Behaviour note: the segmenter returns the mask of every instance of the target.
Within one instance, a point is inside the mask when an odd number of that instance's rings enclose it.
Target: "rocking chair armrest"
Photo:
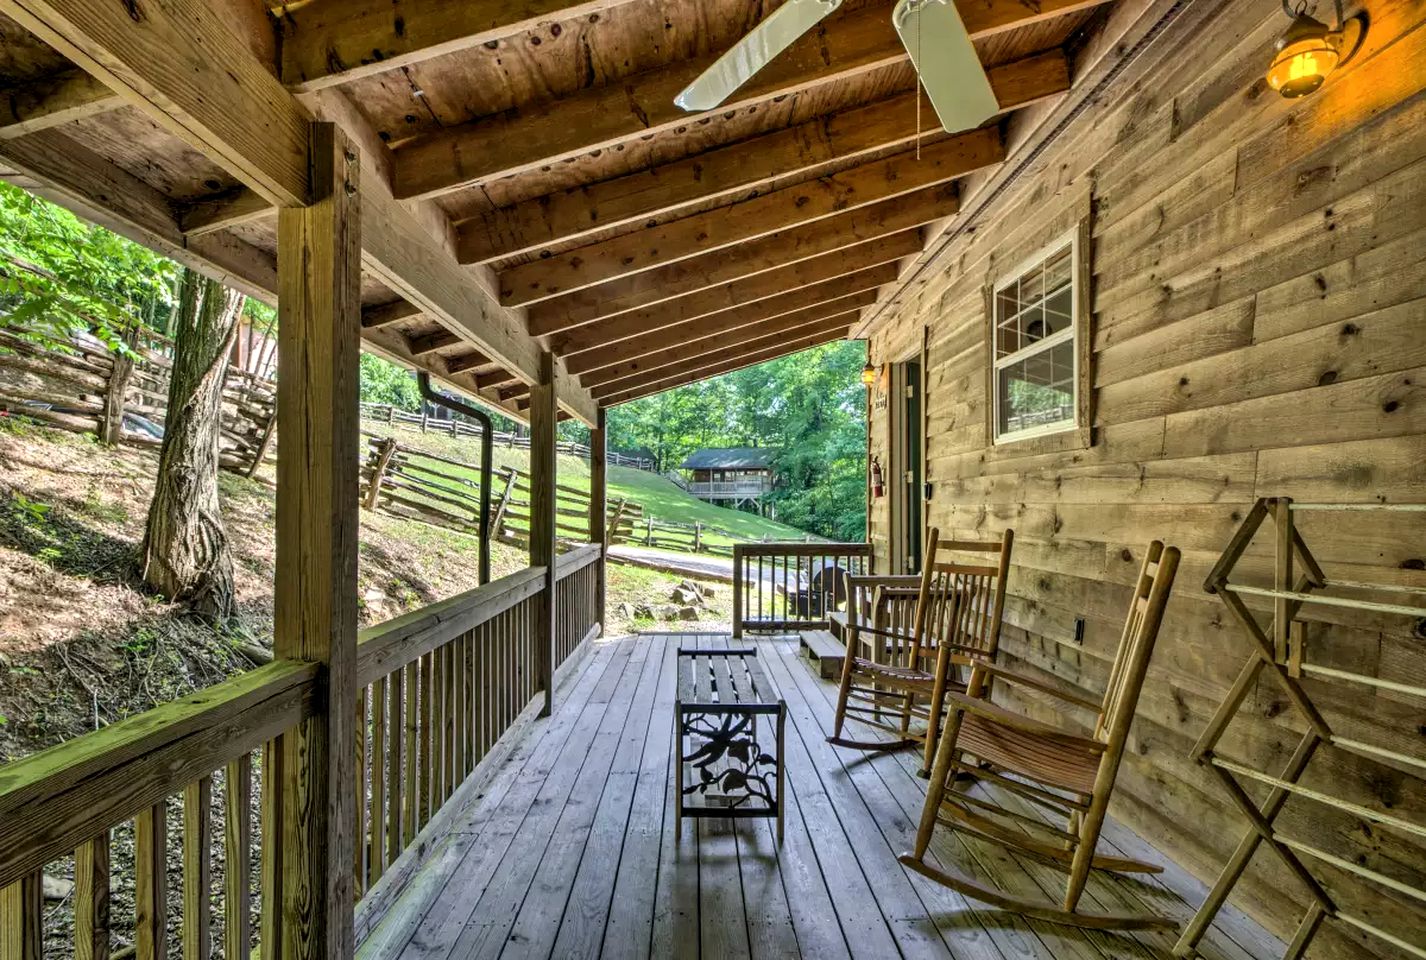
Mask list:
[[[948,690],[946,695],[947,708],[975,714],[987,720],[1034,736],[1051,737],[1060,742],[1074,745],[1090,752],[1101,753],[1107,749],[1107,745],[1099,740],[1028,717],[986,700]]]
[[[983,659],[975,658],[971,664],[973,670],[999,678],[1012,685],[1026,687],[1097,713],[1103,709],[1103,704],[1059,689],[1051,685]]]

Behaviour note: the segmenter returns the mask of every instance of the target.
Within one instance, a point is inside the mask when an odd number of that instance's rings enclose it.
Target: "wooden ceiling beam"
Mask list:
[[[922,225],[953,215],[959,208],[954,182],[925,188],[814,223],[793,227],[737,246],[694,257],[566,294],[539,304],[541,325],[550,328],[568,327],[673,298]]]
[[[480,182],[506,177],[657,132],[697,123],[700,114],[688,114],[674,104],[674,97],[717,57],[707,57],[675,63],[545,103],[531,106],[510,117],[486,118],[420,138],[395,149],[395,193],[402,199],[434,196]],[[718,114],[850,78],[906,59],[905,52],[891,24],[888,6],[877,4],[854,12],[833,15],[778,56],[714,112]]]
[[[700,336],[696,334],[622,361],[602,366],[581,375],[581,383],[592,388],[709,353],[751,349],[770,344],[767,338],[775,336],[792,336],[813,332],[811,328],[850,323],[859,310],[876,302],[875,290],[856,294],[803,310],[760,320],[729,330]]]
[[[477,374],[475,378],[476,385],[478,390],[484,390],[513,382],[519,379],[517,375],[505,369],[501,369],[493,372]]]
[[[145,3],[140,16],[126,3],[97,3],[92,0],[0,0],[0,9],[81,68],[277,206],[303,206],[310,196],[309,157],[309,116],[207,3]]]
[[[267,218],[276,212],[264,197],[247,188],[241,188],[228,196],[194,202],[181,207],[178,212],[178,221],[185,235],[192,236],[224,230],[237,225]]]
[[[378,328],[424,315],[419,308],[404,299],[400,299],[386,303],[363,307],[361,321],[363,329]]]
[[[750,325],[785,316],[803,315],[807,320],[866,305],[862,300],[874,301],[878,287],[897,278],[896,264],[886,264],[847,277],[795,291],[790,297],[774,297],[748,303],[732,309],[648,332],[566,357],[566,367],[573,374],[580,375],[695,339],[739,330]],[[836,306],[853,300],[859,301],[845,306]]]
[[[52,76],[33,81],[23,87],[10,90],[0,96],[0,140],[23,136],[102,113],[114,108],[120,102],[115,94],[99,80],[80,69],[68,69]]]
[[[439,350],[467,342],[464,338],[447,330],[442,330],[420,336],[407,338],[410,352],[413,357],[418,357],[433,353]]]
[[[791,342],[799,342],[807,337],[836,333],[843,334],[858,317],[857,311],[852,311],[803,326],[794,331],[775,333],[757,337],[735,345],[704,344],[698,349],[689,351],[668,362],[616,380],[603,380],[590,386],[591,394],[598,399],[630,389],[657,382],[675,375],[736,359],[745,355],[754,354]]]
[[[766,190],[777,181],[880,149],[913,142],[917,136],[917,93],[909,92],[631,174],[488,211],[459,225],[458,248],[462,262],[483,262],[524,252],[544,252],[547,248],[617,226],[640,223],[685,206],[712,198],[741,199]],[[1069,66],[1063,51],[1058,49],[990,69],[989,74],[1003,110],[1016,109],[1069,89]],[[922,117],[934,115],[929,99],[920,94]]]
[[[846,330],[839,329],[830,333],[826,333],[797,340],[791,340],[759,353],[742,356],[678,374],[648,385],[630,388],[622,392],[599,398],[600,407],[610,407],[651,395],[793,354],[818,346],[846,339]]]
[[[911,150],[848,169],[832,176],[810,180],[743,201],[578,248],[499,273],[501,302],[510,307],[524,304],[766,236],[777,231],[808,224],[949,181],[1004,159],[1004,149],[997,126],[934,143],[918,151]]]
[[[447,369],[452,375],[464,373],[479,367],[488,365],[491,360],[479,351],[474,351],[468,354],[453,358],[449,358],[446,362]]]
[[[315,90],[401,68],[453,52],[499,41],[536,28],[542,23],[601,14],[631,0],[522,0],[518,4],[502,0],[407,0],[398,4],[387,0],[316,0],[282,7],[276,14],[281,43],[280,71],[283,83],[299,91]]]
[[[713,319],[724,311],[747,308],[777,312],[786,312],[895,280],[899,274],[897,261],[921,251],[920,231],[912,229],[659,303],[564,330],[551,337],[550,346],[555,353],[566,357],[701,317]],[[533,326],[536,305],[529,318]]]

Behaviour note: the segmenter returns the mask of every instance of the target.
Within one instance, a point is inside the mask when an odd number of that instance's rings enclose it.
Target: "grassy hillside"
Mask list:
[[[807,535],[804,531],[748,513],[717,506],[694,498],[663,476],[627,467],[611,466],[608,472],[608,498],[612,502],[625,498],[644,507],[644,514],[662,521],[691,524],[699,521],[709,528],[705,533],[706,542],[725,545],[737,541],[767,539],[776,540],[803,540]],[[364,421],[363,428],[375,434],[394,437],[403,446],[474,464],[479,459],[479,441],[470,437],[454,438]],[[561,455],[558,462],[559,483],[585,491],[589,490],[589,467],[587,461],[576,457]],[[529,470],[528,450],[497,445],[492,453],[496,471],[508,467]],[[478,481],[478,472],[473,470],[463,472],[463,480]]]

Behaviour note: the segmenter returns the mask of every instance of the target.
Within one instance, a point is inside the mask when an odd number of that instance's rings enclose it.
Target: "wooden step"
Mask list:
[[[847,611],[833,611],[828,616],[830,627],[830,632],[833,639],[845,645],[845,641],[848,619],[849,615]]]
[[[816,666],[820,677],[827,679],[839,677],[842,670],[845,653],[845,647],[829,631],[823,630],[802,631],[799,635],[801,649],[805,651],[810,662]]]

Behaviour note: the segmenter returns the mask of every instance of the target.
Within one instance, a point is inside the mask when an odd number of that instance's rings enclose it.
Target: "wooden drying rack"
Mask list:
[[[1310,511],[1386,511],[1426,513],[1426,504],[1349,504],[1295,503],[1289,498],[1263,498],[1255,504],[1205,581],[1205,589],[1219,596],[1252,643],[1253,651],[1193,749],[1193,759],[1213,773],[1250,824],[1210,893],[1173,949],[1176,957],[1194,956],[1197,944],[1237,883],[1259,845],[1264,842],[1305,886],[1311,902],[1284,954],[1284,960],[1299,959],[1328,916],[1387,941],[1410,955],[1426,960],[1426,945],[1409,942],[1356,915],[1341,911],[1301,858],[1326,864],[1390,890],[1426,903],[1425,891],[1277,832],[1273,824],[1289,798],[1296,795],[1413,837],[1426,838],[1426,825],[1384,813],[1299,784],[1310,762],[1322,744],[1371,760],[1411,768],[1417,776],[1426,777],[1426,760],[1335,734],[1298,680],[1304,676],[1323,681],[1362,684],[1426,699],[1426,688],[1304,662],[1305,634],[1296,616],[1305,604],[1328,605],[1378,613],[1426,618],[1426,606],[1376,601],[1351,595],[1360,592],[1426,595],[1426,589],[1327,578],[1293,521],[1295,513]],[[1280,773],[1269,774],[1215,753],[1218,743],[1264,669],[1270,671],[1309,726]],[[1233,582],[1229,576],[1267,518],[1272,518],[1275,535],[1274,582],[1271,589]],[[1246,596],[1272,599],[1272,620],[1265,630],[1243,600]],[[1245,779],[1272,787],[1260,807],[1243,787]],[[1330,587],[1348,591],[1348,595],[1320,593]]]

